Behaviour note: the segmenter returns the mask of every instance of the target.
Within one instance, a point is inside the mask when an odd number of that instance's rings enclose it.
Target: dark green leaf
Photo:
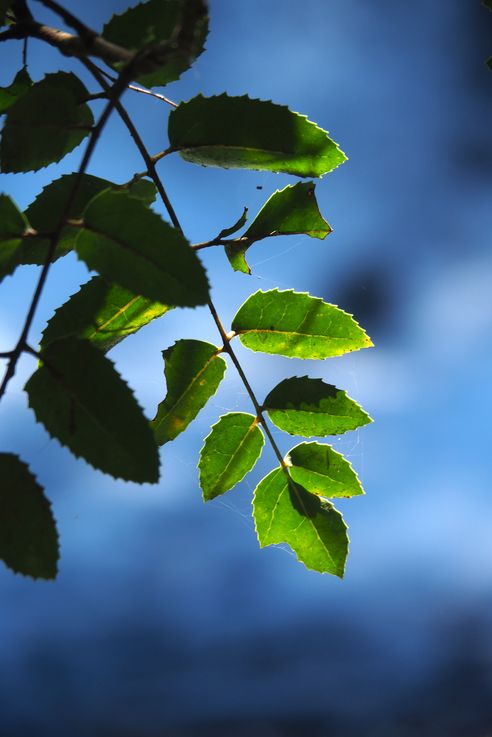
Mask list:
[[[273,544],[286,543],[292,548],[301,562],[309,569],[324,573],[329,573],[343,577],[348,548],[347,527],[342,516],[330,503],[310,494],[299,485],[294,483],[281,468],[271,471],[258,485],[254,493],[253,511],[258,538],[261,547]]]
[[[196,340],[181,339],[163,352],[167,390],[167,395],[159,405],[156,415],[151,424],[158,444],[161,445],[177,437],[186,428],[217,390],[226,370],[226,362],[218,354],[221,349],[208,343]]]
[[[232,328],[239,336],[242,343],[252,350],[306,359],[322,359],[339,355],[373,345],[371,340],[350,315],[337,307],[305,293],[298,293],[291,290],[281,291],[276,289],[265,292],[258,291],[249,297],[239,310],[233,320]]]
[[[117,285],[111,284],[101,277],[94,277],[57,310],[49,322],[43,334],[42,344],[46,346],[55,340],[71,336],[87,339],[104,352],[108,351],[126,337],[135,332],[154,319],[164,314],[172,308],[136,295]]]
[[[12,3],[12,0],[0,0],[0,26],[2,26],[6,24],[6,14]]]
[[[200,472],[200,483],[205,501],[211,500],[232,488],[253,468],[261,453],[264,443],[264,438],[256,419],[253,415],[244,413],[230,413],[221,417],[213,427],[211,433],[206,437],[205,442],[200,454],[199,468]]]
[[[94,120],[89,107],[82,102],[89,96],[87,90],[77,77],[71,73],[60,72],[46,75],[44,79],[34,85],[10,107],[8,111],[0,145],[0,157],[1,167],[4,172],[24,172],[38,169],[58,161],[77,146],[91,131]]]
[[[188,102],[180,104],[169,116],[169,138],[172,148],[178,151],[185,160],[198,164],[228,168],[242,168],[290,173],[303,177],[319,177],[334,169],[346,160],[346,156],[330,138],[327,133],[303,116],[290,111],[287,107],[264,101],[252,100],[247,97],[230,97],[224,94],[216,97],[206,98],[199,95]]]
[[[84,213],[84,226],[77,237],[75,248],[78,255],[90,268],[95,270],[112,282],[116,282],[126,289],[154,301],[177,306],[194,306],[206,303],[208,298],[208,284],[205,272],[199,259],[180,232],[166,223],[139,200],[123,192],[105,191],[91,201]]]
[[[130,8],[120,15],[114,15],[104,27],[103,32],[104,38],[127,49],[137,51],[152,46],[162,44],[161,49],[157,48],[150,58],[147,70],[138,76],[138,81],[148,87],[165,85],[179,78],[181,74],[189,68],[204,49],[204,44],[208,31],[208,22],[207,5],[203,0],[150,0]],[[115,64],[115,68],[121,68],[121,64]]]
[[[248,208],[245,207],[242,214],[238,220],[231,227],[221,230],[216,239],[221,239],[226,238],[235,233],[243,227],[247,220]]]
[[[128,386],[119,375],[110,361],[88,341],[70,337],[49,344],[42,352],[42,364],[27,382],[25,389],[37,420],[43,424],[48,432],[71,450],[74,455],[82,457],[96,468],[115,477],[137,482],[157,483],[159,476],[159,458],[156,444],[148,423]]]
[[[293,448],[286,457],[292,479],[310,492],[325,497],[349,497],[364,494],[361,484],[350,463],[330,446],[312,442],[310,443],[302,443]]]
[[[225,247],[226,253],[234,270],[251,273],[244,256],[246,252],[253,242],[270,236],[304,234],[315,238],[324,239],[332,230],[328,223],[321,216],[315,196],[315,184],[311,182],[299,182],[276,192],[271,196],[238,242]]]
[[[27,92],[32,85],[32,81],[26,69],[22,68],[16,75],[12,83],[8,87],[0,88],[0,114],[4,114],[15,102]]]
[[[65,210],[66,204],[71,194],[77,175],[73,173],[64,175],[48,184],[28,207],[25,213],[34,229],[41,233],[49,233],[55,230]],[[155,184],[147,180],[140,180],[129,186],[116,184],[104,179],[92,175],[84,174],[81,179],[76,196],[68,212],[68,219],[79,220],[89,202],[97,195],[107,189],[122,190],[150,205],[155,198],[156,192]],[[42,265],[46,259],[50,241],[41,237],[34,237],[26,240],[22,259],[22,263]],[[53,259],[54,261],[63,256],[74,248],[75,240],[80,228],[67,225],[62,231]]]
[[[342,390],[319,379],[313,379],[306,376],[285,379],[270,392],[263,403],[263,409],[267,411],[272,422],[281,429],[291,434],[308,437],[340,434],[372,422],[368,414]]]
[[[28,227],[28,223],[24,216],[18,209],[9,196],[1,194],[0,197],[0,281],[7,275],[12,273],[22,260],[23,246],[23,241],[22,237]]]
[[[50,504],[36,480],[25,463],[12,453],[0,453],[0,557],[11,570],[33,578],[54,579],[57,574],[57,564],[59,557],[58,535]]]

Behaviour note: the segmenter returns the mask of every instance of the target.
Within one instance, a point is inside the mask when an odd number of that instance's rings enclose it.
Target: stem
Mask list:
[[[209,297],[207,305],[224,344],[223,351],[228,353],[239,375],[256,411],[257,419],[262,426],[273,450],[282,468],[290,479],[285,461],[266,422],[261,406],[231,345],[230,339],[222,324],[214,304]],[[152,179],[160,195],[164,205],[174,226],[179,232],[183,233],[183,229],[156,170],[154,162],[133,123],[121,103],[117,102],[115,107],[135,142],[147,167],[148,174]],[[92,73],[104,90],[108,85],[93,63],[86,59],[80,59],[86,67]]]

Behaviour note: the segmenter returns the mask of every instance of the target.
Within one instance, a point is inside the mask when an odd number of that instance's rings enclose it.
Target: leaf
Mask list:
[[[123,192],[105,191],[93,199],[85,210],[83,226],[76,240],[75,248],[78,255],[89,267],[108,279],[135,293],[161,303],[192,307],[206,303],[208,298],[208,281],[202,264],[181,233],[163,221],[160,216],[150,210],[139,200]]]
[[[23,235],[29,226],[24,216],[18,209],[12,199],[6,195],[0,194],[0,281],[6,276],[12,273],[21,261],[23,248]]]
[[[217,166],[225,168],[243,168],[287,173],[305,177],[319,177],[334,169],[346,160],[346,156],[330,138],[327,133],[305,117],[291,111],[287,108],[270,102],[250,99],[246,96],[233,98],[223,94],[215,97],[205,98],[201,94],[179,106],[169,114],[168,132],[171,145],[186,161],[207,166]]]
[[[196,340],[181,339],[169,348],[163,351],[167,392],[165,399],[159,404],[156,415],[151,424],[157,443],[161,445],[176,438],[186,428],[217,390],[226,370],[226,362],[218,354],[221,349],[211,344]]]
[[[243,227],[247,220],[248,208],[244,207],[243,213],[240,217],[231,227],[221,230],[216,239],[221,239],[226,238],[239,230]]]
[[[258,425],[257,420],[253,415],[244,413],[228,413],[219,419],[206,439],[200,454],[199,468],[200,472],[200,485],[203,491],[204,500],[208,501],[220,495],[234,487],[254,466],[260,456],[264,443],[264,436]]]
[[[313,379],[306,376],[288,378],[279,383],[268,395],[263,404],[263,409],[267,411],[270,419],[277,427],[291,434],[308,437],[341,434],[372,422],[368,414],[352,399],[344,391],[324,382],[320,379]]]
[[[260,482],[254,493],[253,512],[259,542],[261,547],[273,544],[286,543],[293,549],[299,559],[308,569],[343,577],[348,548],[347,527],[341,514],[328,502],[318,498],[290,480],[285,472],[280,468],[272,471]]]
[[[492,11],[492,0],[482,0],[482,4],[487,8]]]
[[[6,113],[9,108],[21,97],[29,90],[33,83],[26,69],[24,68],[18,71],[12,83],[8,87],[0,88],[0,115]]]
[[[236,242],[225,247],[226,254],[234,270],[246,273],[251,273],[245,259],[245,253],[253,242],[270,236],[304,234],[315,238],[324,239],[332,230],[328,223],[321,216],[315,196],[315,184],[311,182],[300,182],[294,185],[290,185],[281,190],[276,191],[265,204],[242,237]]]
[[[42,345],[46,346],[55,340],[71,336],[87,339],[98,348],[104,352],[108,351],[129,335],[134,333],[153,320],[169,311],[172,307],[151,301],[144,297],[138,296],[117,285],[108,283],[103,277],[95,277],[88,282],[64,304],[58,308],[43,332]]]
[[[51,233],[57,228],[58,223],[64,212],[66,204],[71,195],[77,174],[64,175],[48,184],[28,207],[25,213],[34,229],[41,233]],[[68,212],[68,219],[79,220],[89,202],[97,195],[107,189],[122,190],[150,205],[155,198],[156,192],[155,184],[147,180],[141,180],[129,185],[127,191],[124,185],[119,185],[104,179],[92,175],[84,174],[81,179],[74,201]],[[22,263],[43,265],[46,259],[49,246],[49,239],[32,237],[25,243]],[[80,228],[67,225],[62,231],[54,256],[53,261],[65,255],[74,248],[75,240]]]
[[[165,85],[178,79],[204,50],[204,44],[208,31],[208,16],[206,3],[202,0],[150,0],[130,8],[120,15],[114,15],[104,27],[103,38],[127,49],[136,51],[158,44],[163,44],[162,48],[151,55],[148,72],[139,75],[137,79],[142,84],[148,87]],[[114,64],[114,68],[121,69],[122,64]]]
[[[25,463],[12,453],[0,453],[0,557],[12,571],[34,578],[52,579],[56,578],[59,555],[58,537],[50,503],[46,498],[41,487]]]
[[[59,72],[46,75],[41,81],[35,84],[10,107],[3,130],[0,146],[0,161],[2,172],[23,172],[36,170],[58,161],[75,148],[91,131],[94,121],[90,108],[84,102],[88,95],[87,89],[73,73]]]
[[[322,359],[339,355],[373,345],[371,340],[349,314],[338,308],[306,293],[299,293],[291,290],[281,291],[276,289],[265,292],[258,291],[249,297],[236,314],[232,323],[232,329],[238,334],[243,345],[252,350],[306,359]]]
[[[148,423],[128,386],[119,375],[110,361],[88,341],[70,337],[49,344],[41,353],[42,364],[25,385],[29,400],[29,405],[34,411],[37,421],[42,423],[50,435],[69,448],[75,456],[82,457],[96,468],[117,478],[143,483],[157,483],[159,476],[159,458],[156,444]]]
[[[7,18],[6,17],[7,12],[12,4],[12,0],[0,0],[0,26],[4,26],[6,23]]]
[[[331,446],[314,442],[308,443],[304,442],[294,447],[286,456],[286,461],[289,466],[290,476],[297,483],[304,487],[308,492],[325,497],[349,497],[364,494],[361,484],[350,463],[340,454],[334,450]]]

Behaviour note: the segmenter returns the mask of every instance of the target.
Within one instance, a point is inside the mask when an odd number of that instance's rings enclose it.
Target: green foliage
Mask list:
[[[220,351],[218,347],[202,341],[184,339],[175,343],[175,345],[163,351],[167,389],[167,395],[159,405],[156,415],[151,424],[157,443],[161,445],[176,438],[186,428],[217,390],[226,370],[226,364],[223,358],[218,355]]]
[[[305,437],[341,434],[372,422],[368,414],[352,399],[344,391],[324,382],[320,379],[313,379],[306,376],[286,379],[279,383],[266,397],[262,408],[267,411],[270,419],[276,426],[288,433]]]
[[[156,444],[148,424],[130,389],[116,371],[112,363],[88,341],[70,337],[48,344],[41,354],[42,364],[31,377],[25,387],[29,401],[38,421],[42,423],[50,435],[69,448],[74,455],[82,457],[96,468],[115,477],[140,483],[156,483],[159,478],[159,462]]]
[[[79,79],[72,73],[59,72],[47,75],[16,100],[8,110],[0,144],[0,164],[2,172],[24,172],[36,170],[58,161],[71,151],[89,135],[94,121],[92,113],[87,104],[82,104],[88,95],[88,91]]]
[[[199,464],[200,476],[200,483],[205,501],[212,499],[231,489],[253,468],[261,453],[264,443],[264,437],[259,427],[257,418],[249,414],[236,412],[222,416],[207,437],[201,451]]]
[[[266,419],[286,433],[310,438],[346,433],[373,421],[347,393],[317,378],[291,377],[278,382],[261,405],[235,351],[235,337],[249,350],[299,359],[323,360],[373,345],[353,317],[338,307],[306,293],[275,289],[253,293],[238,310],[228,332],[216,310],[198,249],[222,246],[234,270],[249,273],[246,252],[258,240],[295,234],[323,240],[332,229],[319,210],[313,181],[297,182],[274,192],[246,228],[248,208],[233,225],[222,228],[217,237],[193,246],[187,241],[156,168],[157,161],[174,152],[194,164],[286,173],[300,177],[322,177],[347,159],[327,133],[306,117],[273,102],[221,95],[206,98],[200,94],[172,109],[168,122],[169,147],[152,156],[119,101],[130,75],[146,86],[164,85],[177,79],[202,52],[209,27],[205,0],[148,0],[112,17],[99,37],[79,22],[77,37],[51,29],[49,43],[81,59],[97,84],[90,92],[75,74],[59,70],[33,84],[24,66],[9,86],[0,89],[0,114],[5,114],[0,144],[0,167],[5,172],[27,172],[59,161],[87,137],[86,150],[78,171],[65,173],[47,185],[23,213],[6,194],[0,195],[0,280],[24,264],[41,266],[24,328],[15,347],[0,352],[8,365],[0,390],[1,400],[23,352],[36,356],[38,365],[24,387],[35,416],[53,438],[100,471],[135,483],[158,483],[160,447],[182,434],[218,389],[230,358],[254,407],[254,414],[238,411],[221,416],[204,441],[199,460],[199,481],[205,502],[229,491],[253,469],[267,439],[278,465],[255,487],[253,513],[260,546],[287,543],[309,569],[343,576],[348,549],[347,525],[328,499],[363,495],[362,485],[350,463],[329,445],[307,441],[294,446],[284,460]],[[48,500],[26,465],[15,455],[0,452],[0,558],[14,571],[40,578],[55,578],[58,558],[57,532]],[[206,306],[220,334],[219,346],[186,337],[163,350],[166,393],[149,423],[132,393],[105,353],[172,308]],[[145,171],[129,171],[127,183],[117,184],[89,173],[93,153],[109,116],[118,113],[144,159]],[[97,273],[55,311],[42,333],[40,351],[33,347],[29,337],[52,263],[72,251]],[[19,41],[41,36],[39,23],[22,21],[22,4],[0,0],[0,24],[8,22]],[[122,74],[113,84],[86,57],[93,55]],[[158,192],[172,225],[150,208]],[[94,100],[106,98],[96,126],[91,109]]]
[[[185,103],[181,103],[169,116],[168,134],[171,145],[187,161],[201,165],[283,172],[304,177],[320,177],[334,169],[346,160],[346,156],[326,132],[303,116],[291,111],[286,107],[265,101],[253,100],[247,97],[233,97],[224,94],[214,97],[206,98],[200,95]],[[200,125],[195,124],[200,119]]]
[[[274,289],[266,292],[258,291],[251,295],[240,308],[233,319],[232,328],[246,347],[252,350],[304,359],[324,359],[371,346],[371,340],[350,315],[337,307],[305,293],[297,293],[292,290],[281,291]]]

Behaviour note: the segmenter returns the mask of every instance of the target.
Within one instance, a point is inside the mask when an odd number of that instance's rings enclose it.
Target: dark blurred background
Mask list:
[[[211,0],[211,30],[205,55],[166,94],[176,100],[226,91],[287,104],[329,130],[350,161],[317,184],[318,203],[335,231],[324,243],[301,237],[263,241],[249,251],[253,277],[232,273],[218,248],[203,253],[220,313],[227,323],[248,293],[277,286],[308,291],[353,312],[372,337],[376,348],[325,362],[300,362],[238,350],[260,398],[285,376],[310,374],[345,388],[375,418],[375,424],[334,440],[361,476],[367,496],[339,503],[350,527],[351,551],[344,581],[306,571],[287,547],[259,550],[249,509],[254,485],[275,463],[267,447],[255,471],[236,489],[205,507],[201,500],[195,467],[203,438],[221,413],[251,408],[232,367],[216,396],[186,433],[162,450],[162,480],[157,488],[115,482],[76,460],[34,424],[21,388],[34,365],[25,358],[0,409],[0,446],[27,459],[51,498],[61,534],[62,556],[59,578],[55,583],[34,582],[0,569],[0,737],[87,737],[244,737],[490,737],[492,733],[492,496],[491,491],[492,235],[492,75],[483,62],[492,52],[492,15],[476,0],[448,0],[444,3],[347,0]],[[288,176],[198,168],[177,159],[165,159],[159,169],[190,240],[203,241],[236,219],[246,204],[253,214],[274,190],[294,181]],[[165,393],[160,352],[181,336],[219,341],[206,309],[173,312],[120,345],[111,355],[150,416]],[[36,268],[27,267],[3,283],[0,292],[0,344],[5,351],[14,344],[36,276]],[[114,120],[100,146],[90,172],[122,182],[143,167],[123,128]],[[51,312],[89,276],[71,255],[54,267],[31,340],[35,342]],[[129,92],[125,99],[152,152],[166,147],[166,105]],[[78,168],[81,148],[60,164],[27,176],[2,175],[2,188],[25,207],[55,175]],[[125,0],[73,1],[64,3],[95,28],[126,6]],[[30,72],[35,79],[60,66],[80,72],[77,64],[34,42],[29,47]],[[22,58],[18,44],[0,46],[0,84],[9,83]],[[60,23],[36,2],[31,4],[37,16],[56,26]],[[283,452],[296,442],[277,431]]]

